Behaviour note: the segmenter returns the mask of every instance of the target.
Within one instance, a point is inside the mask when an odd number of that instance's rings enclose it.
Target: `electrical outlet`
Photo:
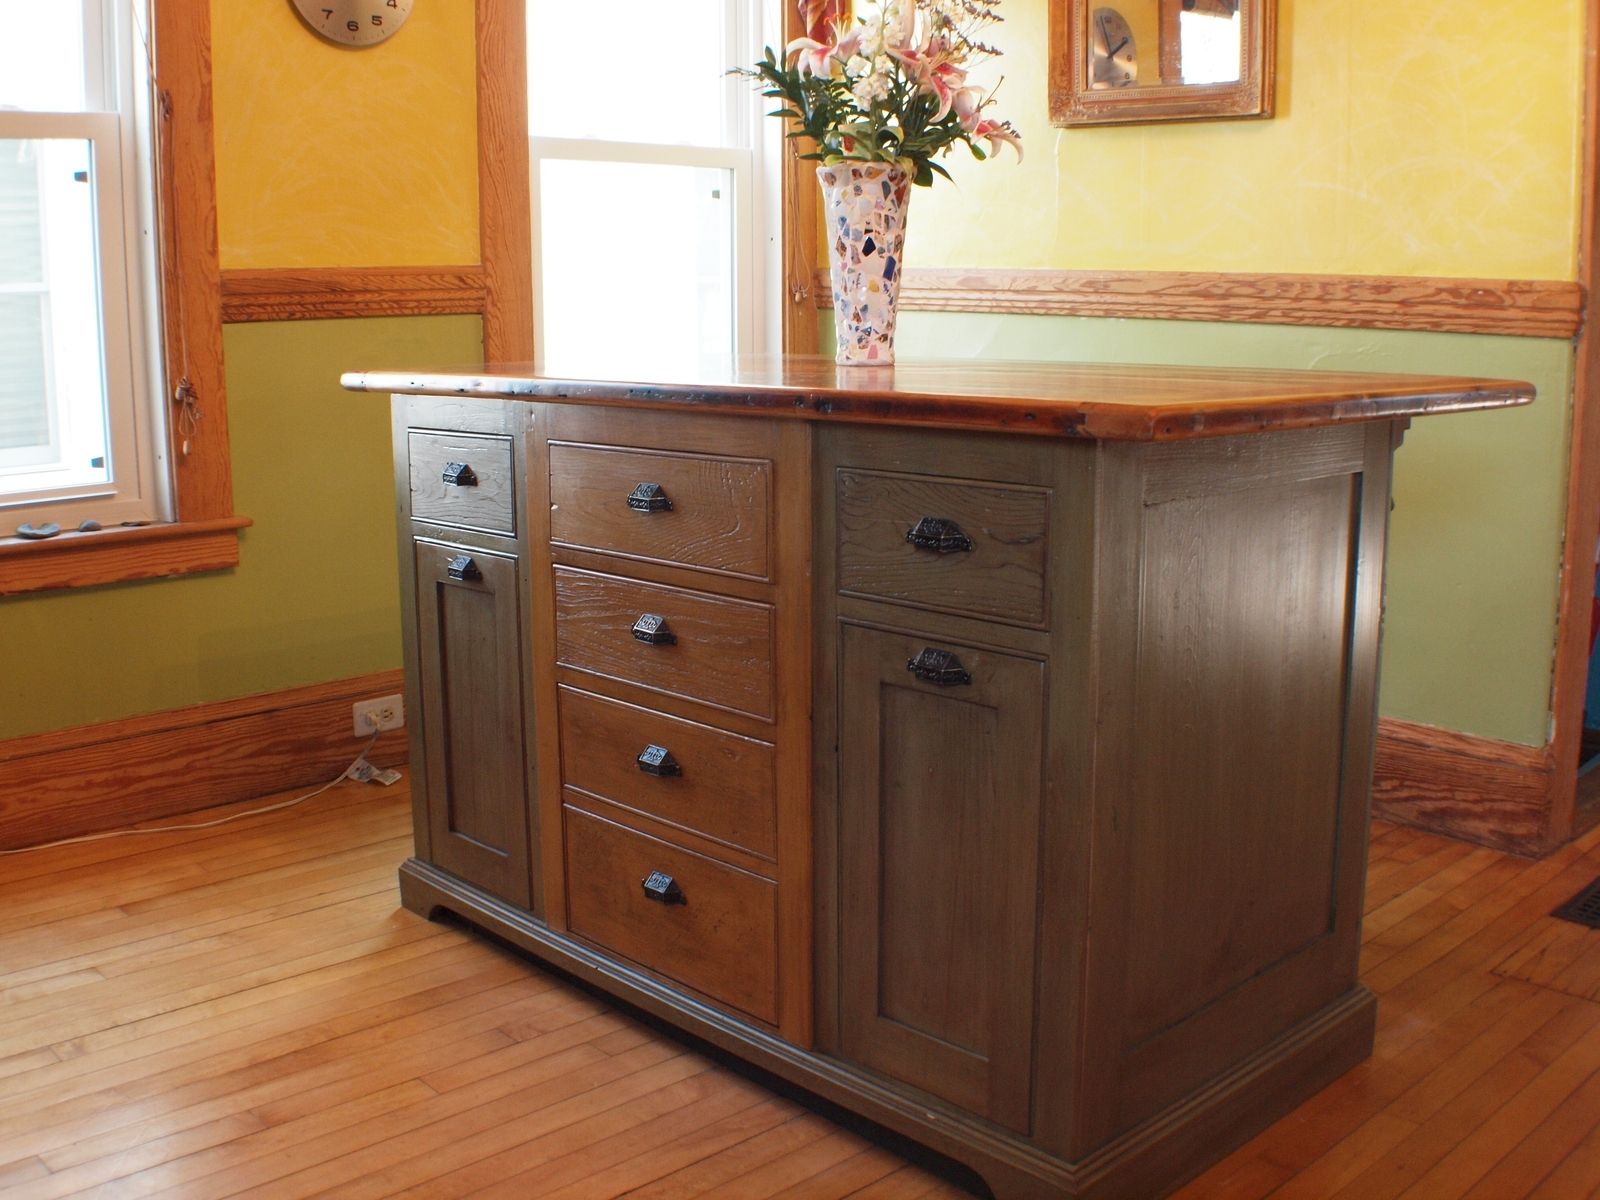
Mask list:
[[[352,718],[353,736],[360,738],[371,737],[374,733],[404,727],[404,712],[403,697],[400,693],[387,696],[355,702],[352,708]]]

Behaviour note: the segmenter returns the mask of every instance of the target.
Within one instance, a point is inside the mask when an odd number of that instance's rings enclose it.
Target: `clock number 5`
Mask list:
[[[372,14],[371,19],[371,24],[380,28],[383,24],[383,18],[381,14]]]

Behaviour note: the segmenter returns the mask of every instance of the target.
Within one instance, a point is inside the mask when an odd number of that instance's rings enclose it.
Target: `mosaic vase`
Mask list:
[[[906,211],[912,183],[903,168],[883,162],[845,162],[817,167],[817,174],[822,187],[837,341],[836,363],[843,365],[892,365]]]

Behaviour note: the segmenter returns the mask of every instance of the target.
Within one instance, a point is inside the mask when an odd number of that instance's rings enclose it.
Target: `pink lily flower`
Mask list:
[[[936,44],[922,50],[886,48],[888,53],[905,65],[908,74],[921,92],[935,96],[940,103],[933,120],[942,120],[954,105],[957,90],[963,89],[967,73],[945,58],[946,48]]]
[[[983,106],[984,95],[981,89],[974,87],[963,87],[956,90],[953,97],[953,106],[962,127],[969,133],[975,133],[980,121],[980,116]]]
[[[800,74],[821,77],[831,77],[833,61],[844,62],[855,54],[860,42],[861,34],[859,27],[830,45],[809,37],[797,38],[786,47],[786,54],[794,58]]]
[[[1020,137],[1008,123],[986,119],[979,122],[972,132],[974,137],[987,140],[989,153],[991,157],[998,152],[999,145],[1003,143],[1009,145],[1016,152],[1019,163],[1022,159],[1023,153]]]

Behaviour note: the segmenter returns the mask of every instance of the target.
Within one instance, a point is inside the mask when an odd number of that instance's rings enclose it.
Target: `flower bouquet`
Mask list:
[[[891,364],[905,214],[911,184],[930,186],[936,174],[950,177],[936,159],[961,142],[981,161],[1008,144],[1021,156],[1020,136],[1010,123],[989,116],[995,94],[968,81],[971,67],[1001,53],[983,39],[999,21],[999,0],[882,0],[852,26],[834,13],[832,0],[801,0],[808,35],[791,42],[781,63],[770,47],[756,67],[742,72],[764,84],[763,94],[783,102],[774,114],[794,122],[790,137],[807,139],[815,146],[800,157],[819,161],[818,176],[823,189],[840,364]]]

